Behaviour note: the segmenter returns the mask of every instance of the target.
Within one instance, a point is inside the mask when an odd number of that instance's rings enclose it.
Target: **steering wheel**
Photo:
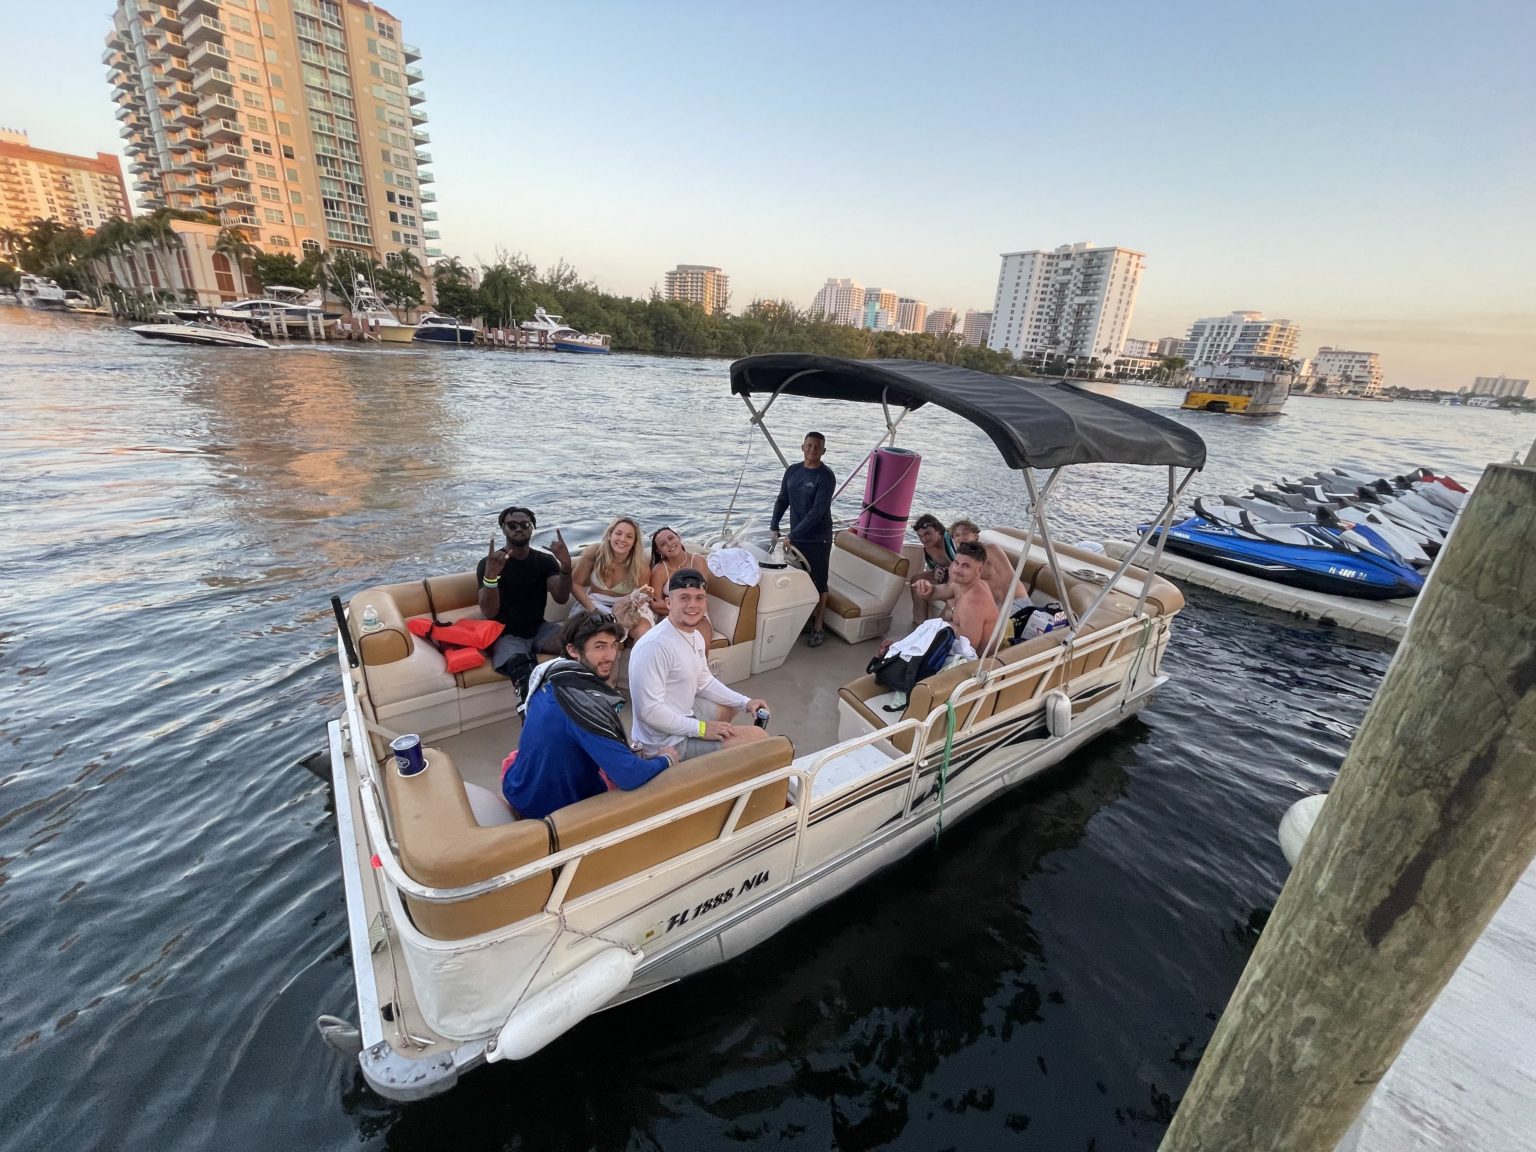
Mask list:
[[[808,572],[810,568],[809,562],[801,551],[791,543],[785,540],[784,549],[786,558],[796,567]]]

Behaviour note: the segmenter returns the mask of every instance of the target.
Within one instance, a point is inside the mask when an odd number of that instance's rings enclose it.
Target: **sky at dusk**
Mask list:
[[[606,290],[643,295],[677,262],[717,264],[731,274],[734,308],[762,295],[807,304],[827,276],[848,276],[941,306],[991,308],[1001,252],[1080,241],[1127,246],[1147,255],[1131,336],[1181,335],[1195,317],[1248,308],[1299,322],[1306,356],[1323,343],[1381,352],[1388,384],[1455,388],[1489,373],[1536,378],[1536,7],[1527,3],[1055,4],[530,4],[394,0],[407,39],[422,48],[443,251],[474,261],[506,248],[546,265],[562,257]],[[0,125],[28,130],[35,146],[73,152],[117,151],[120,141],[101,55],[111,4],[4,0]]]

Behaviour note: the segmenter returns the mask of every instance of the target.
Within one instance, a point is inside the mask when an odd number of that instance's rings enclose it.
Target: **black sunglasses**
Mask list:
[[[526,528],[533,528],[533,522],[525,519],[509,519],[503,522],[504,527],[513,529]]]

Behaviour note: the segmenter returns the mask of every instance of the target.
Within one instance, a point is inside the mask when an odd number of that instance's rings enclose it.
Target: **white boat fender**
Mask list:
[[[1282,851],[1288,863],[1294,867],[1304,845],[1320,813],[1326,799],[1326,794],[1306,797],[1289,807],[1279,823],[1278,838]]]
[[[614,998],[628,985],[643,956],[642,952],[613,947],[605,949],[529,998],[513,1010],[487,1049],[487,1061],[526,1059]]]
[[[1048,693],[1045,699],[1045,711],[1047,730],[1052,737],[1060,738],[1069,734],[1072,724],[1072,710],[1070,697],[1063,691],[1057,689]]]

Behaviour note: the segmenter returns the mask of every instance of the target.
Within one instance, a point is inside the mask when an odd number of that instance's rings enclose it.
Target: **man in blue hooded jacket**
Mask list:
[[[623,790],[635,789],[678,761],[678,752],[670,747],[651,757],[632,750],[620,716],[626,701],[608,682],[622,645],[622,630],[610,614],[585,612],[567,620],[560,642],[565,656],[540,666],[531,677],[525,720],[517,752],[503,775],[502,790],[507,802],[521,818],[538,819],[568,805],[605,791],[610,785]]]

